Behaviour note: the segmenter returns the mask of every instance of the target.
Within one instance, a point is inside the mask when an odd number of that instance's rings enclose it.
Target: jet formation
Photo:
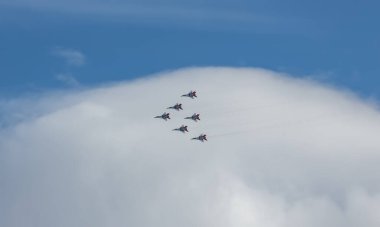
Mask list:
[[[192,140],[198,140],[202,142],[207,141],[206,134],[201,134],[200,136],[192,138]]]
[[[173,129],[173,131],[179,131],[183,133],[189,132],[188,127],[189,126],[183,125],[178,128]],[[183,110],[182,105],[181,103],[177,103],[173,106],[171,106],[166,109],[173,109],[177,111]],[[193,90],[188,93],[181,96],[182,97],[186,97],[193,98],[191,99],[197,98],[196,91],[193,91]],[[200,136],[192,138],[191,140],[198,140],[202,142],[207,141],[206,134],[201,134]],[[169,119],[171,119],[169,115],[169,113],[164,112],[163,114],[155,117],[156,118],[160,118],[166,121]],[[192,116],[184,118],[186,119],[190,119],[196,122],[200,120],[199,114],[195,113]]]
[[[174,109],[178,111],[181,110],[183,110],[182,105],[183,104],[178,103],[173,106],[166,108],[169,109]]]
[[[183,132],[183,133],[188,132],[187,126],[188,128],[188,126],[183,125],[180,127],[172,130]]]
[[[181,96],[184,97],[189,97],[193,99],[195,98],[193,97],[197,97],[196,92],[197,91],[191,91],[188,93]]]
[[[164,112],[163,114],[155,117],[156,118],[160,118],[165,120],[166,121],[168,120],[166,119],[171,119],[169,115],[171,114]]]
[[[200,118],[199,115],[201,114],[196,114],[195,112],[192,116],[184,118],[186,119],[190,119],[195,121],[196,122],[201,119]]]

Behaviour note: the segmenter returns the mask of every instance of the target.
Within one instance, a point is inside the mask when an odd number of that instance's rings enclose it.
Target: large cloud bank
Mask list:
[[[183,70],[157,75],[140,80],[68,94],[57,94],[32,101],[13,102],[9,115],[23,114],[23,120],[12,123],[1,130],[0,145],[0,226],[58,226],[103,226],[167,227],[188,226],[243,227],[247,226],[274,227],[298,226],[335,227],[380,226],[380,114],[375,107],[346,92],[338,91],[310,81],[291,78],[274,72],[256,69],[203,68]],[[177,102],[182,102],[185,110],[180,112],[172,111],[172,120],[167,122],[152,118]],[[192,89],[197,89],[199,98],[194,100],[178,97]],[[204,132],[209,135],[209,142],[190,141],[191,137]],[[196,112],[201,113],[201,122],[197,123],[182,119]],[[189,126],[190,134],[184,134],[171,130],[185,123]]]

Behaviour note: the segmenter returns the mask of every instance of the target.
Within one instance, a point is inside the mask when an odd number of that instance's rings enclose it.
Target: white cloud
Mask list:
[[[79,86],[80,84],[79,82],[75,77],[68,73],[60,73],[62,74],[57,74],[56,77],[57,80],[62,82],[68,85],[68,86],[75,87]]]
[[[53,55],[60,57],[64,59],[68,65],[79,66],[83,65],[85,62],[85,55],[81,52],[77,50],[58,47],[52,50]]]
[[[170,72],[131,82],[64,95],[60,94],[35,101],[35,106],[43,106],[37,117],[29,118],[0,132],[0,226],[240,226],[282,227],[289,226],[375,227],[380,225],[380,142],[378,138],[380,131],[380,114],[376,108],[348,93],[328,88],[313,82],[291,78],[274,72],[256,69],[202,68]],[[183,102],[184,111],[172,113],[172,120],[166,122],[154,117],[176,102]],[[190,135],[175,132],[171,130],[183,123],[189,124]],[[190,137],[204,132],[209,135],[209,142],[190,141]],[[196,123],[182,119],[193,112],[201,112],[201,121]],[[192,89],[197,89],[199,98],[193,100],[179,97]],[[19,109],[26,107],[21,103]]]

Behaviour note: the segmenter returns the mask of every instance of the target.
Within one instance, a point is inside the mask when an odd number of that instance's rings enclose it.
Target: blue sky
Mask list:
[[[332,85],[350,89],[362,96],[380,98],[378,88],[380,68],[380,31],[377,27],[380,16],[377,12],[380,4],[375,1],[358,2],[337,0],[333,1],[299,1],[260,0],[216,1],[212,0],[178,1],[167,0],[157,1],[146,0],[140,1],[93,1],[81,0],[77,1],[15,0],[0,0],[0,76],[0,94],[4,97],[59,88],[68,88],[78,86],[90,86],[103,83],[130,79],[161,71],[194,66],[210,66],[261,67],[291,74],[299,77],[313,75],[317,79]],[[75,56],[82,59],[75,63]]]

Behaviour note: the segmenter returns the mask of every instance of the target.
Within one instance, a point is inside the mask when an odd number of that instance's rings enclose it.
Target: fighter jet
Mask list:
[[[205,134],[201,134],[200,136],[192,138],[192,140],[200,140],[202,142],[207,141],[206,135]]]
[[[162,115],[154,117],[157,118],[161,118],[165,120],[166,122],[168,118],[169,120],[170,118],[169,113],[164,112]]]
[[[178,103],[173,106],[166,108],[169,109],[174,109],[178,111],[180,110],[184,110],[182,108],[182,104],[180,103]]]
[[[191,91],[187,94],[182,95],[182,97],[189,97],[193,99],[195,97],[197,97],[196,92],[197,91]]]
[[[193,120],[197,122],[197,120],[200,120],[199,115],[201,114],[198,114],[194,113],[191,117],[187,117],[184,119],[189,119]]]
[[[180,127],[172,130],[179,131],[180,131],[184,133],[188,132],[187,126],[188,128],[188,126],[183,125]]]

